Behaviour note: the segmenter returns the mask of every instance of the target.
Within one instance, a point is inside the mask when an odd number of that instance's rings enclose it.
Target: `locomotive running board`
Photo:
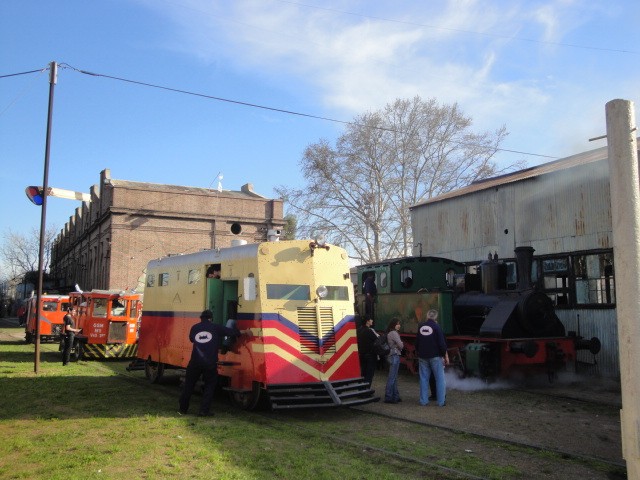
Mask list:
[[[283,384],[266,386],[272,410],[285,409],[318,408],[329,408],[355,406],[379,401],[381,397],[373,397],[375,391],[361,378],[331,382],[326,381],[304,384]]]

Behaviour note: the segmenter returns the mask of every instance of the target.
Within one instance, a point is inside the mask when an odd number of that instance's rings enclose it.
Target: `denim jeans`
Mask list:
[[[444,406],[446,398],[446,384],[444,372],[444,365],[441,357],[435,357],[426,359],[419,358],[419,368],[420,396],[419,403],[426,406],[429,402],[429,379],[432,371],[436,382],[437,401],[439,406]]]
[[[398,389],[398,374],[400,363],[400,355],[395,354],[387,356],[387,361],[389,364],[389,370],[388,377],[385,390],[385,401],[397,401],[401,398]]]

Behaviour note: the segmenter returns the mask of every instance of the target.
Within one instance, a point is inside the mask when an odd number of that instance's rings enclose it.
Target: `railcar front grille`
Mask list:
[[[314,354],[335,353],[335,334],[333,312],[331,307],[318,308],[312,307],[302,307],[297,309],[300,345],[301,352],[307,354]]]
[[[108,343],[114,343],[123,342],[126,340],[127,326],[127,322],[110,322],[109,328],[108,339],[107,338]]]

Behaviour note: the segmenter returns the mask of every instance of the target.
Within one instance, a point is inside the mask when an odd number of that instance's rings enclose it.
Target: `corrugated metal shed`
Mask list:
[[[473,183],[467,187],[432,198],[411,207],[411,217],[415,244],[420,243],[425,254],[441,256],[464,262],[472,262],[485,259],[488,253],[497,252],[501,258],[513,258],[515,246],[533,246],[536,256],[571,253],[613,248],[609,180],[608,148],[604,147],[527,169]],[[602,343],[602,350],[597,357],[597,364],[584,368],[613,378],[619,375],[619,367],[616,311],[612,308],[582,309],[561,309],[556,312],[568,331],[579,331],[584,338],[598,337]],[[593,360],[592,354],[580,352],[579,359],[588,362]]]

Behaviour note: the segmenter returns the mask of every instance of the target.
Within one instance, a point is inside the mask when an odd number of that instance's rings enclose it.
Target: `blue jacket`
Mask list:
[[[241,333],[237,329],[233,329],[220,325],[211,323],[210,321],[205,319],[194,325],[191,329],[189,334],[189,338],[193,345],[190,361],[190,365],[206,367],[212,367],[216,365],[218,360],[218,352],[222,337],[227,336],[237,336]]]
[[[418,331],[416,337],[416,352],[419,358],[423,358],[425,359],[437,357],[444,357],[447,351],[447,347],[445,338],[443,332],[438,323],[431,319],[418,325]]]

